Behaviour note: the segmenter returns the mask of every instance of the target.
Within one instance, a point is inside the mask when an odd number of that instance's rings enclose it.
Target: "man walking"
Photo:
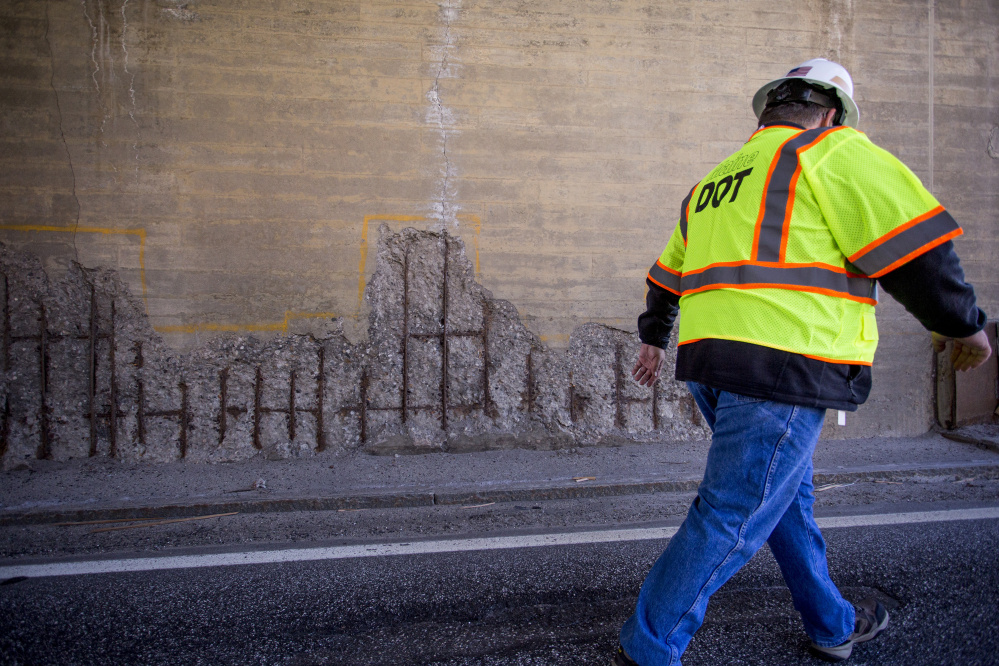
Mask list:
[[[827,409],[854,411],[867,399],[871,385],[871,366],[878,338],[874,311],[879,283],[931,332],[938,352],[952,338],[954,367],[964,370],[982,365],[992,352],[983,328],[987,319],[965,279],[951,241],[962,230],[905,165],[855,130],[859,117],[850,75],[840,64],[813,58],[759,89],[752,102],[760,126],[747,143],[699,182],[683,201],[679,223],[660,258],[648,273],[647,311],[638,318],[641,346],[632,377],[647,386],[659,377],[676,314],[680,311],[676,378],[686,382],[713,435],[702,484],[685,520],[644,581],[635,610],[622,629],[614,665],[675,666],[703,619],[708,600],[766,541],[777,561],[816,655],[832,661],[848,659],[855,644],[874,638],[889,623],[886,609],[872,598],[853,606],[842,597],[827,571],[824,540],[813,518],[812,456]]]

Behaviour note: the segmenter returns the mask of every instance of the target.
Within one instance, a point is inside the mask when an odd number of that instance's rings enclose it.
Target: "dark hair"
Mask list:
[[[759,120],[760,125],[776,122],[789,122],[806,127],[820,122],[824,114],[830,109],[811,102],[785,102],[783,103],[767,105],[761,114]]]
[[[806,126],[820,122],[824,113],[830,108],[837,109],[836,123],[838,124],[842,116],[843,106],[835,91],[800,79],[787,79],[768,92],[766,99],[766,106],[760,118],[760,124],[777,121],[792,122]]]

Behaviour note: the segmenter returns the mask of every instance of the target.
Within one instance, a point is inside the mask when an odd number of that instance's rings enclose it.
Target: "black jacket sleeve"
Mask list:
[[[638,330],[640,339],[643,343],[662,348],[667,348],[674,322],[679,311],[679,296],[661,287],[647,278],[648,291],[646,298],[647,309],[638,319]]]
[[[985,327],[987,316],[977,305],[973,287],[964,281],[964,274],[950,240],[877,279],[881,287],[895,298],[928,330],[950,337],[960,338],[972,335]]]

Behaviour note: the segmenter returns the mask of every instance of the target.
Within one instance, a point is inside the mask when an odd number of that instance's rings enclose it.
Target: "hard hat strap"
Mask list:
[[[836,124],[840,124],[844,114],[843,105],[836,94],[830,95],[828,89],[821,89],[800,80],[790,80],[782,83],[768,93],[766,106],[777,105],[794,102],[809,102],[825,108],[835,108],[837,112],[835,120]]]

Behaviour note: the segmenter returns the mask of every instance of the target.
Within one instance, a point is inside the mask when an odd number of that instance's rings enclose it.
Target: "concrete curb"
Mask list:
[[[519,501],[535,501],[607,497],[674,492],[694,492],[699,484],[699,479],[644,481],[599,484],[586,482],[569,485],[554,485],[497,490],[459,490],[446,492],[422,491],[347,494],[322,497],[313,497],[203,501],[199,502],[103,507],[73,507],[20,511],[0,512],[0,526],[20,526],[101,520],[135,520],[185,518],[229,512],[260,513],[378,509],[465,505]],[[943,476],[999,478],[999,464],[979,463],[970,465],[905,467],[845,470],[841,472],[817,472],[812,476],[815,486],[883,480],[904,481],[926,476],[937,477]]]
[[[999,438],[991,437],[982,437],[966,434],[959,431],[940,431],[941,436],[953,441],[975,445],[982,449],[994,452],[999,453]]]

